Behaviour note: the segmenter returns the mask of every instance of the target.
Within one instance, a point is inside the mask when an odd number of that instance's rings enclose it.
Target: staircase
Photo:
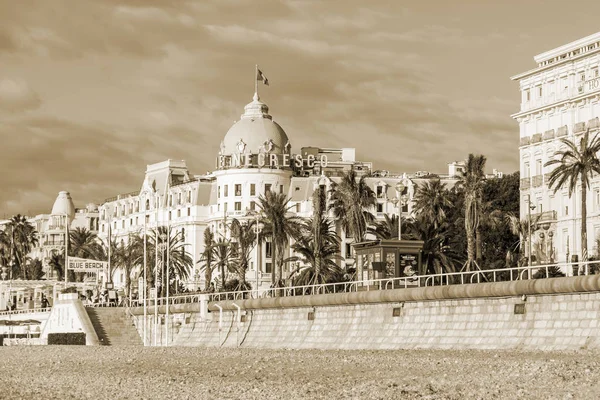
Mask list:
[[[100,344],[105,345],[121,346],[136,345],[140,346],[143,342],[138,332],[131,319],[126,315],[124,307],[116,307],[94,308],[87,307],[86,310],[98,337]]]

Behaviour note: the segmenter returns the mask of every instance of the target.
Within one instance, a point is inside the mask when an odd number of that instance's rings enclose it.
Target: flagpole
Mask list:
[[[166,346],[168,346],[169,340],[169,297],[170,275],[169,267],[170,261],[170,219],[167,219],[167,244],[166,267],[166,320],[165,324],[166,336]]]
[[[143,304],[144,320],[143,333],[144,337],[143,341],[145,346],[147,346],[147,227],[146,220],[147,216],[144,210],[144,236],[143,249],[144,255],[143,288]],[[143,209],[145,210],[145,204]],[[138,289],[138,293],[140,292]]]
[[[155,213],[156,217],[155,240],[155,282],[154,286],[155,290],[154,307],[154,346],[157,346],[158,321],[158,259],[158,206],[158,194],[155,198]]]
[[[65,266],[64,270],[65,280],[65,290],[67,286],[68,258],[68,247],[69,237],[68,218],[68,214],[65,214]]]
[[[255,93],[258,97],[258,66],[259,65],[255,64],[255,72],[254,76],[255,88]]]

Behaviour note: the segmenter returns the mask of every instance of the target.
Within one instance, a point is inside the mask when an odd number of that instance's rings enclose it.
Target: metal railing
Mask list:
[[[25,309],[9,311],[4,311],[0,312],[0,316],[17,315],[23,314],[38,313],[50,312],[51,311],[51,307],[44,307],[46,308],[41,308]]]
[[[276,297],[292,297],[308,295],[343,293],[362,291],[383,290],[424,287],[493,282],[500,282],[544,278],[552,275],[559,271],[566,276],[579,276],[600,273],[600,261],[592,261],[588,262],[549,264],[519,267],[446,273],[426,275],[417,275],[406,277],[375,279],[323,284],[316,285],[292,286],[241,291],[204,293],[198,293],[169,296],[168,305],[194,303],[200,302],[200,296],[205,295],[209,297],[209,301],[240,300]],[[168,300],[164,297],[156,299],[156,306],[166,305]],[[130,307],[142,306],[144,301],[130,300]],[[147,306],[152,308],[155,304],[155,299],[147,299]]]

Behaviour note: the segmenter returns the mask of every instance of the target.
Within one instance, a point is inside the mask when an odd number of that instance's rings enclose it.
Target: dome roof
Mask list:
[[[268,106],[261,102],[256,92],[252,102],[245,106],[245,111],[240,120],[235,123],[228,131],[221,145],[220,155],[230,155],[235,153],[248,154],[257,154],[261,152],[267,153],[272,152],[280,154],[289,152],[290,147],[289,140],[285,132],[280,125],[272,120],[272,116],[268,114]]]
[[[71,197],[69,192],[65,191],[60,191],[53,205],[51,215],[63,215],[67,214],[71,221],[74,217],[75,213],[75,208]]]

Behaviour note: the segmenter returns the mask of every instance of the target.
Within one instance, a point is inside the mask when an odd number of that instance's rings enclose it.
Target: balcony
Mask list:
[[[556,135],[557,139],[559,137],[566,136],[568,133],[568,127],[565,125],[557,129]]]
[[[576,133],[582,133],[586,128],[585,126],[585,122],[579,122],[574,125],[573,132]]]
[[[533,135],[532,134],[531,141],[532,144],[541,142],[542,140],[542,135],[541,133],[537,133]]]
[[[543,175],[537,175],[532,177],[532,186],[535,187],[540,187],[543,183]]]
[[[530,137],[526,136],[527,137],[521,137],[520,140],[520,146],[526,146],[530,144]]]
[[[554,139],[555,135],[554,129],[552,129],[545,132],[544,132],[543,136],[543,140],[549,140]]]
[[[531,186],[531,180],[528,176],[527,178],[521,178],[520,183],[520,189],[522,190],[526,190],[530,188]]]

